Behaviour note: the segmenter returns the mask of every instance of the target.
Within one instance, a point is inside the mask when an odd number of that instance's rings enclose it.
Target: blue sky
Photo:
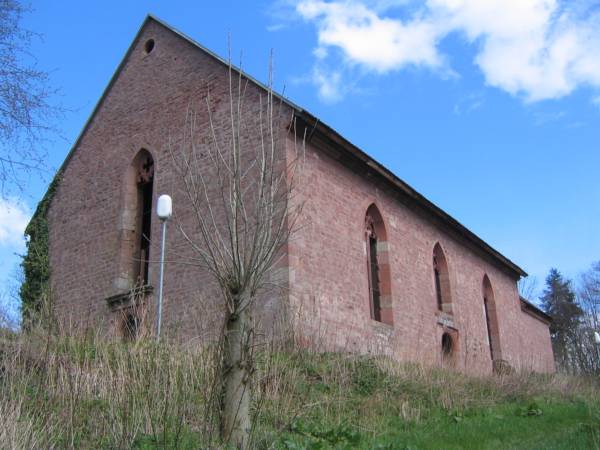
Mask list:
[[[71,110],[59,124],[63,137],[49,146],[51,166],[58,169],[147,13],[154,14],[217,53],[226,56],[230,36],[234,56],[250,74],[264,81],[268,75],[269,53],[273,49],[275,85],[293,101],[311,111],[542,282],[551,266],[574,278],[600,257],[600,185],[597,174],[600,166],[600,8],[587,1],[563,3],[556,0],[377,0],[321,2],[313,0],[240,2],[155,1],[35,2],[23,25],[43,35],[31,48],[39,67],[50,72],[52,83],[62,92],[53,100]],[[20,233],[49,181],[34,177],[19,198],[4,199],[0,209],[0,283],[6,283],[19,259],[13,254],[24,251]]]

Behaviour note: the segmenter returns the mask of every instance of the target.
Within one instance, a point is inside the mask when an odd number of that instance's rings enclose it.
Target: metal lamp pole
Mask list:
[[[594,331],[594,342],[596,345],[597,352],[598,358],[598,363],[600,366],[600,334],[598,331]]]
[[[167,221],[172,217],[172,198],[168,195],[162,195],[158,198],[157,209],[157,214],[162,223],[162,234],[161,251],[160,264],[159,287],[157,306],[156,338],[157,342],[160,340],[162,313],[163,286],[164,268],[164,259],[166,240]]]

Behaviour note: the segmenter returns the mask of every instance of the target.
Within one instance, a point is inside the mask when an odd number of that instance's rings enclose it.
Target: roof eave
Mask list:
[[[347,140],[336,131],[305,110],[297,110],[297,116],[311,126],[314,130],[308,133],[309,137],[316,130],[326,135],[329,139],[349,152],[389,182],[426,211],[439,219],[462,237],[473,244],[513,273],[519,277],[524,277],[528,274],[517,265],[492,247],[474,233],[410,186],[359,148]]]
[[[273,92],[274,96],[292,108],[305,122],[314,124],[314,127],[374,170],[424,209],[448,225],[459,234],[518,276],[527,276],[526,272],[457,221],[396,176],[390,171],[346,139],[342,135],[307,111],[277,93]],[[200,44],[188,36],[149,13],[137,31],[135,36],[86,122],[58,171],[57,175],[63,172],[104,100],[117,78],[147,23],[152,20],[171,31],[175,33],[188,42],[263,89],[272,91],[272,89],[231,64],[231,63]]]
[[[521,296],[519,297],[522,311],[539,320],[548,325],[550,325],[553,321],[552,317],[535,305]]]
[[[158,20],[150,14],[148,14],[140,26],[126,52],[110,79],[103,92],[86,121],[58,170],[56,172],[51,183],[58,179],[70,161],[81,140],[85,134],[91,123],[121,71],[132,50],[139,38],[143,29],[149,20]],[[38,205],[46,199],[49,191],[47,190]],[[36,216],[38,212],[37,208],[36,211],[30,220],[30,223]]]

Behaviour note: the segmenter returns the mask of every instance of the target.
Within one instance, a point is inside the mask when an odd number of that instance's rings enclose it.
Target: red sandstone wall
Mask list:
[[[442,327],[435,322],[437,313],[431,262],[434,243],[441,242],[449,266],[455,326],[458,331],[458,347],[453,364],[475,372],[489,372],[491,368],[484,317],[481,288],[484,272],[489,276],[495,293],[503,358],[517,366],[531,360],[531,368],[548,371],[553,365],[547,328],[521,312],[514,279],[480,257],[451,236],[398,201],[396,195],[379,182],[351,171],[309,144],[298,191],[305,203],[302,225],[289,246],[290,293],[299,328],[319,348],[331,347],[366,352],[382,352],[403,360],[415,360],[434,364],[440,362]],[[191,337],[214,333],[220,309],[216,287],[204,271],[183,262],[194,256],[177,231],[177,224],[192,225],[192,212],[186,208],[179,177],[173,169],[167,147],[170,137],[177,140],[189,104],[202,101],[209,81],[212,95],[217,100],[227,93],[226,68],[151,20],[127,59],[125,68],[116,80],[70,160],[48,215],[50,226],[51,285],[61,319],[82,325],[103,321],[105,330],[116,331],[122,317],[107,307],[106,298],[119,292],[119,224],[122,212],[122,186],[127,167],[142,147],[153,153],[156,167],[154,194],[169,193],[173,196],[177,219],[171,223],[167,241],[169,268],[165,277],[165,299],[164,322],[167,329]],[[365,210],[375,201],[384,218],[388,235],[394,326],[371,321],[369,312],[363,227]],[[282,303],[281,291],[264,296],[265,310],[272,312]],[[141,49],[149,37],[157,42],[152,53],[146,56]],[[216,121],[228,118],[222,101],[215,108]],[[158,272],[155,262],[150,266],[150,283],[156,287]],[[153,219],[152,240],[158,241],[160,223]],[[250,84],[248,96],[256,98],[258,90]],[[206,125],[206,117],[199,117],[199,123]],[[159,249],[153,244],[153,260]]]
[[[122,219],[122,191],[128,166],[142,147],[151,152],[155,162],[154,207],[159,194],[172,194],[176,218],[169,223],[166,258],[164,323],[167,330],[190,336],[204,335],[218,330],[221,305],[217,288],[205,271],[191,264],[195,255],[183,241],[177,225],[183,224],[189,234],[195,223],[191,209],[187,205],[180,178],[173,168],[172,159],[167,147],[170,141],[176,146],[186,121],[186,113],[190,105],[198,108],[197,127],[207,136],[208,126],[205,101],[208,83],[214,103],[213,118],[218,133],[229,125],[228,82],[227,67],[210,57],[153,21],[149,21],[126,60],[125,65],[80,141],[64,171],[63,178],[49,211],[51,283],[57,311],[63,320],[79,326],[102,321],[106,331],[117,332],[122,319],[121,314],[108,309],[106,298],[124,291],[118,286],[120,241],[119,224]],[[246,96],[246,113],[251,118],[258,117],[257,95],[265,93],[250,83]],[[160,224],[153,212],[151,260],[157,261],[159,256]],[[265,296],[266,310],[276,309],[282,297],[280,292],[272,292]],[[150,284],[158,288],[158,263],[150,264]],[[151,38],[156,41],[153,51],[146,55],[143,50],[144,43]],[[154,299],[150,296],[148,303],[153,306]]]
[[[410,360],[433,364],[441,363],[441,337],[445,327],[438,323],[432,260],[432,252],[437,241],[441,244],[448,263],[453,307],[454,326],[458,331],[458,347],[452,362],[457,368],[488,374],[492,369],[483,305],[482,280],[487,273],[492,285],[497,309],[502,357],[514,366],[521,366],[526,360],[534,370],[545,371],[553,368],[549,336],[543,324],[532,324],[521,310],[515,279],[469,249],[458,240],[399,201],[397,194],[367,175],[356,173],[312,145],[308,145],[300,190],[302,198],[306,201],[301,227],[290,245],[290,292],[300,330],[309,341],[316,341],[318,347],[387,354],[401,360]],[[383,216],[388,233],[388,255],[391,272],[391,289],[393,301],[393,327],[370,319],[364,228],[365,212],[371,203],[376,204]]]
[[[550,334],[548,325],[527,313],[523,312],[518,337],[518,345],[522,348],[528,349],[515,357],[515,366],[523,370],[531,370],[541,372],[556,372],[553,352],[550,343]]]

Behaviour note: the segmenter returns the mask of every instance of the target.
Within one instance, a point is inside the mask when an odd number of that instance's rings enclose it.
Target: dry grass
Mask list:
[[[3,333],[0,343],[0,439],[4,448],[214,448],[218,446],[219,368],[219,351],[217,346],[187,347],[164,341],[157,345],[151,339],[131,343],[102,339],[93,333],[74,336],[53,334],[40,329],[27,334]],[[317,423],[335,430],[350,428],[367,436],[380,436],[398,419],[407,424],[420,424],[439,414],[466,414],[471,410],[491,407],[495,405],[527,402],[531,399],[549,399],[553,401],[585,401],[598,398],[598,384],[591,380],[560,375],[513,374],[500,377],[469,377],[459,373],[394,362],[382,357],[370,358],[328,353],[321,354],[288,346],[273,345],[261,347],[257,367],[253,413],[254,417],[253,448],[280,448],[281,438],[300,423]]]
[[[213,441],[216,434],[214,382],[216,373],[215,355],[212,348],[185,349],[165,342],[158,345],[151,341],[140,341],[134,344],[102,340],[93,334],[73,337],[34,333],[6,336],[1,343],[0,365],[3,383],[0,391],[1,411],[11,411],[12,417],[2,416],[0,436],[9,436],[10,448],[132,448],[144,438],[168,448],[181,446],[191,432],[204,436],[207,442]]]

